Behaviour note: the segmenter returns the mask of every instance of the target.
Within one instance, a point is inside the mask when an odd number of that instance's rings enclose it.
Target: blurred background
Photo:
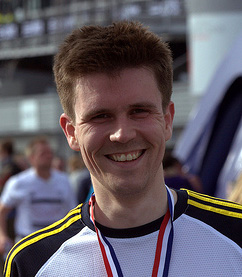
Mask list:
[[[13,139],[17,153],[21,153],[30,139],[39,134],[45,134],[50,140],[56,154],[67,159],[71,153],[58,122],[62,110],[56,92],[52,71],[53,56],[64,38],[73,28],[88,24],[97,24],[106,25],[116,20],[126,19],[141,21],[170,44],[174,60],[174,83],[172,99],[176,107],[173,136],[166,147],[179,159],[186,171],[199,176],[203,183],[205,193],[222,197],[227,197],[229,185],[236,181],[242,169],[242,133],[241,122],[242,102],[241,97],[242,93],[242,40],[242,0],[153,0],[148,1],[132,0],[0,0],[0,139],[9,138]]]

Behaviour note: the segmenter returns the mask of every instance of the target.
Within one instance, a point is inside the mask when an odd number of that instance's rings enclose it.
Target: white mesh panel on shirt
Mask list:
[[[169,276],[184,276],[188,277],[201,276],[225,276],[229,277],[242,276],[242,251],[240,247],[210,226],[198,220],[183,214],[179,219],[175,221],[174,228],[174,236],[172,258],[170,266]]]
[[[179,276],[184,277],[212,277],[216,276],[223,277],[240,277],[242,270],[242,252],[240,247],[224,236],[209,226],[184,214],[174,222],[174,239],[169,273],[169,277],[175,277]],[[64,243],[60,249],[56,252],[42,268],[36,276],[61,277],[73,277],[80,276],[91,277],[95,276],[98,277],[107,276],[97,239],[96,233],[86,227],[81,232]],[[158,232],[141,237],[128,239],[120,239],[108,238],[114,249],[125,277],[150,277],[153,266]]]

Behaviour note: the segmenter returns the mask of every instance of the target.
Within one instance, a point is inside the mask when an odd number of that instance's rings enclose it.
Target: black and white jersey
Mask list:
[[[242,206],[238,204],[186,190],[177,191],[178,199],[175,206],[174,223],[174,235],[169,272],[169,276],[207,276],[229,276],[237,277],[241,276],[242,270]],[[83,276],[107,276],[101,252],[93,224],[90,219],[88,202],[78,206],[69,212],[65,218],[24,238],[12,248],[6,260],[4,276],[19,277],[42,276],[46,277]],[[98,228],[111,244],[114,249],[125,277],[134,276],[144,277],[151,276],[155,254],[158,233],[163,217],[148,224],[138,227],[126,229],[111,229],[96,223]]]

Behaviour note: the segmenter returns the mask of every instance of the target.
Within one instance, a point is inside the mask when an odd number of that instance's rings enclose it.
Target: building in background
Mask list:
[[[242,172],[242,51],[242,0],[236,0],[228,1],[226,0],[187,0],[188,20],[188,32],[191,61],[191,70],[189,88],[191,94],[201,95],[201,98],[179,140],[176,144],[174,153],[186,167],[190,173],[198,175],[203,183],[204,191],[207,194],[223,198],[227,198],[234,183]]]
[[[59,155],[66,157],[71,153],[58,123],[62,109],[59,103],[52,74],[52,61],[59,45],[68,33],[74,28],[89,24],[97,24],[106,25],[116,20],[124,19],[141,21],[168,42],[173,53],[174,63],[174,84],[172,100],[176,103],[176,111],[172,139],[168,142],[167,147],[173,148],[181,136],[188,121],[192,121],[198,111],[194,108],[208,89],[220,64],[233,44],[242,23],[242,0],[101,0],[0,0],[0,138],[12,136],[16,141],[16,148],[21,150],[32,136],[43,133],[49,137],[54,148]],[[185,162],[184,153],[186,147],[180,146],[179,155]],[[192,129],[189,136],[195,133]],[[200,112],[206,114],[206,109]]]
[[[11,136],[16,139],[16,149],[21,149],[32,136],[42,132],[50,138],[54,148],[59,154],[66,156],[70,153],[58,122],[62,109],[59,103],[53,79],[52,68],[52,59],[57,50],[59,44],[72,29],[87,24],[97,24],[106,25],[116,20],[127,19],[141,21],[169,42],[174,55],[174,98],[177,108],[177,115],[175,120],[174,135],[169,145],[173,146],[185,124],[196,97],[189,97],[187,89],[187,77],[186,58],[187,54],[186,39],[186,17],[184,1],[180,0],[147,1],[103,0],[81,1],[75,0],[3,0],[0,4],[0,116],[0,137]]]

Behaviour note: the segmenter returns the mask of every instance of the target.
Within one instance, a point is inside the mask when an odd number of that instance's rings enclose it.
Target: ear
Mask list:
[[[63,130],[66,137],[69,145],[72,150],[76,151],[80,151],[78,140],[76,138],[75,125],[73,124],[71,119],[64,113],[60,116],[60,125],[62,129]]]
[[[166,141],[170,139],[172,135],[172,130],[173,122],[175,111],[174,103],[171,100],[166,109],[166,111],[164,116],[165,122],[165,137]]]

